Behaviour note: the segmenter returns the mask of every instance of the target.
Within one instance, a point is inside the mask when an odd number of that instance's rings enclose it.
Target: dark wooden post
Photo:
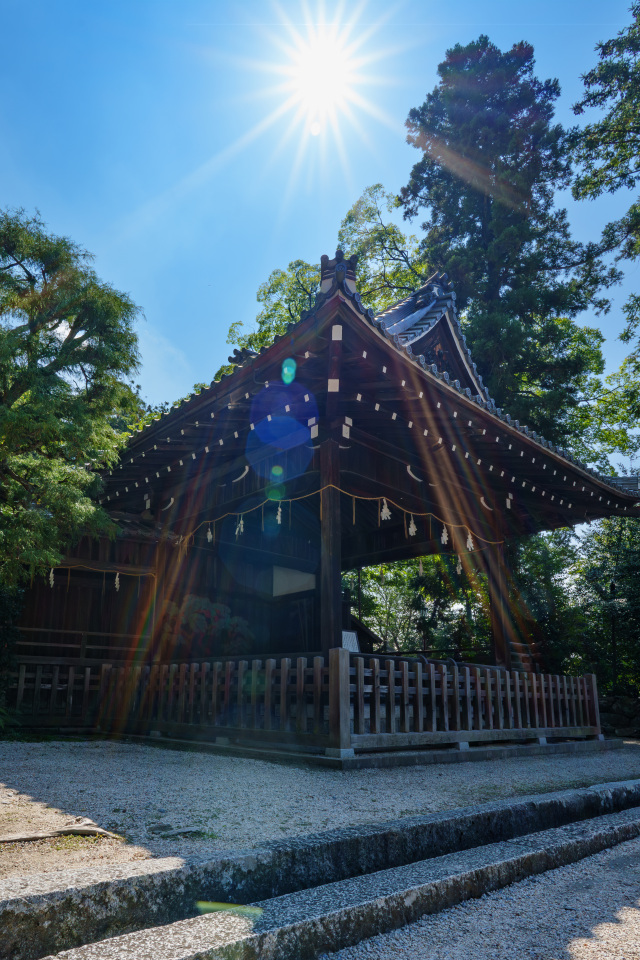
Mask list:
[[[494,663],[511,669],[511,652],[509,640],[509,629],[510,621],[504,555],[504,549],[502,544],[495,544],[487,547],[484,551],[487,571],[492,641],[492,654]]]
[[[341,530],[339,480],[339,446],[336,440],[327,440],[322,443],[320,450],[321,505],[321,558],[320,581],[320,611],[321,649],[326,655],[330,649],[341,646],[342,628],[341,589]]]
[[[354,756],[354,750],[351,746],[350,693],[350,658],[349,651],[343,648],[330,650],[329,659],[329,746],[325,750],[326,755],[337,757]]]

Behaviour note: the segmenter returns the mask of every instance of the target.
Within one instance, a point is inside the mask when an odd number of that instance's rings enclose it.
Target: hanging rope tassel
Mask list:
[[[278,508],[276,516],[276,520],[278,525],[282,525],[282,505],[278,503]]]
[[[211,525],[209,524],[207,531],[207,540],[210,544],[211,543],[213,539],[213,533],[212,535]]]
[[[441,543],[444,545],[448,544],[449,538],[448,532],[446,526],[443,526],[443,528],[441,536]]]
[[[392,515],[387,504],[386,498],[383,498],[382,503],[382,509],[380,514],[381,520],[390,520]]]
[[[120,585],[119,572],[117,572],[115,576],[115,588],[117,592],[119,591],[120,587]]]
[[[462,563],[460,555],[458,555],[456,569],[457,574],[460,575],[462,572]]]
[[[471,533],[468,529],[468,535],[466,545],[468,551],[473,551],[474,549],[474,544]]]
[[[408,530],[409,534],[411,537],[415,536],[417,532],[417,528],[414,519],[413,514],[411,514],[409,527]],[[406,523],[406,517],[405,519],[405,525]]]
[[[50,587],[53,588],[54,586],[54,570],[52,567],[50,570],[49,579]]]

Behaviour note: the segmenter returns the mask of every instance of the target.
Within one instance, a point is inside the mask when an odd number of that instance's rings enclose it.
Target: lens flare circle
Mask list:
[[[305,472],[312,455],[310,424],[318,417],[318,408],[314,396],[298,382],[283,382],[269,385],[253,399],[250,416],[255,428],[248,435],[246,449],[247,461],[256,473],[270,483],[283,483]]]
[[[283,361],[281,374],[283,382],[288,385],[294,381],[296,374],[297,364],[294,358],[288,358]]]

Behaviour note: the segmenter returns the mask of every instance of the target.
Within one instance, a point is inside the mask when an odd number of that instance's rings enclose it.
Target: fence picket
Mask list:
[[[387,676],[387,699],[386,703],[387,721],[387,733],[396,733],[396,725],[395,706],[396,702],[395,691],[395,663],[391,660],[386,660],[385,665]]]
[[[245,675],[247,670],[248,662],[244,660],[240,660],[237,665],[237,715],[235,725],[241,728],[246,727],[245,716]]]
[[[196,676],[198,669],[198,664],[192,663],[189,670],[188,694],[187,703],[187,715],[189,723],[193,723],[194,717],[195,703]]]
[[[42,675],[43,669],[41,665],[37,665],[34,686],[33,713],[35,715],[39,714],[40,702],[40,693],[42,681]]]
[[[554,699],[553,692],[553,679],[551,675],[545,675],[545,682],[547,710],[547,725],[552,728],[556,726],[555,719]]]
[[[305,691],[305,674],[307,663],[306,658],[297,658],[296,665],[296,731],[301,734],[306,732],[307,726],[306,704]]]
[[[261,666],[261,661],[257,660],[253,660],[251,666],[251,725],[254,729],[258,729],[258,699],[259,677]]]
[[[437,732],[437,705],[436,682],[436,671],[434,663],[429,663],[429,717],[430,715],[429,731],[433,732]]]
[[[219,688],[220,676],[222,668],[222,663],[218,661],[213,663],[212,672],[211,710],[211,721],[212,725],[218,725],[220,710]]]
[[[52,672],[51,687],[49,703],[49,715],[54,716],[56,711],[56,705],[58,688],[59,678],[59,665],[55,664],[53,667]]]
[[[273,723],[273,704],[272,700],[273,690],[273,682],[276,665],[275,659],[267,659],[265,666],[265,685],[264,698],[265,720],[265,730],[271,730]]]
[[[494,713],[493,708],[493,684],[492,671],[488,668],[484,669],[485,689],[485,720],[487,728],[490,730],[494,730],[494,722],[493,717]]]
[[[511,675],[514,689],[515,709],[515,721],[516,729],[522,729],[523,726],[522,721],[521,685],[521,676],[518,671],[513,671]]]
[[[526,672],[522,677],[523,689],[524,715],[524,721],[527,728],[531,728],[530,697],[530,689],[529,676]]]
[[[512,730],[514,726],[514,715],[512,697],[512,690],[511,675],[510,671],[505,671],[504,676],[505,704],[505,726]]]
[[[284,731],[289,729],[288,691],[290,667],[291,662],[289,658],[282,658],[280,662],[280,695],[279,699],[280,705],[280,729]]]
[[[494,676],[495,682],[495,696],[497,711],[498,729],[504,729],[504,718],[503,695],[503,672],[497,669]]]
[[[441,725],[442,729],[447,732],[449,731],[449,708],[448,685],[448,672],[445,664],[440,664],[441,701],[442,721]]]
[[[323,713],[323,677],[324,657],[314,657],[313,666],[313,730],[314,734],[318,734],[322,727],[324,718]]]
[[[459,683],[459,671],[457,665],[452,665],[451,670],[452,696],[452,718],[453,730],[457,731],[460,730],[461,722],[460,686]]]
[[[543,674],[540,677],[541,702],[542,710],[542,723],[546,729],[549,725],[547,709],[547,696],[548,690],[547,675]]]
[[[409,686],[409,673],[407,661],[403,660],[399,663],[400,677],[400,728],[402,733],[408,733],[410,729],[410,709]]]
[[[417,660],[414,665],[414,682],[415,686],[413,716],[413,728],[415,732],[422,733],[424,729],[424,700],[423,671],[422,664]]]
[[[370,729],[371,733],[381,733],[381,694],[380,671],[380,662],[377,658],[373,658],[370,662],[372,677],[372,687],[370,717]]]
[[[480,731],[483,729],[482,702],[482,686],[480,669],[474,666],[473,671],[474,706],[474,722],[473,729]]]
[[[580,726],[585,726],[585,715],[584,704],[583,689],[582,678],[578,676],[577,680],[578,690],[578,706],[580,722]]]
[[[365,734],[365,666],[363,657],[357,657],[355,660],[355,680],[356,684],[355,703],[354,729],[357,734]]]

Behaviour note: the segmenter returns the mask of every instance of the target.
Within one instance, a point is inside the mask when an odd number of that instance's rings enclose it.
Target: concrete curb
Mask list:
[[[193,960],[312,960],[320,953],[339,950],[376,935],[400,927],[431,914],[534,875],[575,862],[617,844],[640,836],[640,812],[626,811],[513,840],[328,885],[254,905],[265,911],[256,922],[245,916],[226,913],[208,915],[91,944],[56,955],[59,960]]]
[[[171,923],[196,914],[196,900],[239,903],[260,901],[457,852],[640,806],[640,779],[490,803],[483,806],[337,830],[292,839],[202,863],[186,863],[176,858],[73,871],[9,878],[0,883],[0,956],[20,960],[36,960],[46,954],[130,931]]]
[[[471,745],[469,750],[460,750],[450,747],[411,749],[363,753],[347,757],[335,757],[322,754],[304,753],[291,749],[269,750],[268,747],[237,742],[221,744],[204,741],[190,741],[167,737],[153,738],[128,734],[120,739],[173,750],[211,753],[223,756],[238,757],[295,766],[309,766],[341,770],[382,769],[398,767],[510,759],[517,757],[548,756],[567,754],[596,753],[620,749],[626,745],[622,739],[560,741],[546,743]]]

